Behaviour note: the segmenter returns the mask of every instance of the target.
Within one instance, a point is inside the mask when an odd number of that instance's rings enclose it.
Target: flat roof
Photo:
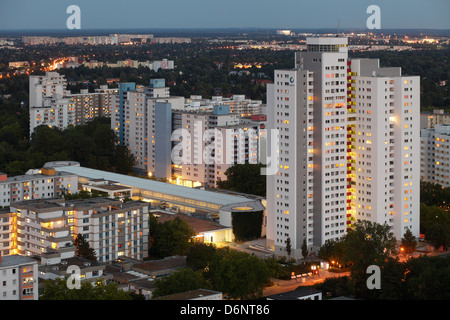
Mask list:
[[[9,267],[22,265],[27,264],[37,264],[36,260],[29,257],[18,255],[10,255],[6,256],[1,256],[0,268],[4,268]]]
[[[197,299],[209,296],[221,294],[223,293],[216,291],[204,289],[196,289],[198,290],[193,290],[169,295],[153,298],[153,300],[188,300]]]
[[[143,262],[134,264],[131,269],[139,272],[140,270],[148,272],[150,274],[157,272],[182,268],[186,267],[186,256],[171,256],[160,260],[156,260],[144,261]]]
[[[123,185],[139,189],[146,190],[179,197],[216,204],[221,206],[236,203],[248,201],[248,198],[243,196],[228,195],[223,193],[192,188],[177,185],[153,180],[104,171],[78,166],[63,166],[61,167],[55,167],[55,171],[60,171],[69,172],[85,178],[96,179],[101,178],[108,180],[116,181]]]
[[[276,300],[298,300],[299,298],[315,294],[318,294],[323,293],[319,290],[315,289],[311,287],[300,287],[294,290],[282,293],[272,295],[268,296],[268,298]]]
[[[28,174],[9,177],[4,181],[0,181],[0,183],[16,183],[25,181],[36,180],[43,180],[56,178],[66,176],[72,176],[75,174],[61,171],[59,171],[53,175],[37,174]],[[0,174],[1,175],[5,175],[7,174],[1,173]]]
[[[216,222],[199,218],[192,217],[184,214],[168,214],[161,211],[157,211],[156,214],[161,216],[158,217],[158,222],[162,223],[173,220],[176,218],[179,218],[184,221],[193,229],[196,234],[203,232],[209,232],[221,230],[230,229],[230,227],[223,226]]]

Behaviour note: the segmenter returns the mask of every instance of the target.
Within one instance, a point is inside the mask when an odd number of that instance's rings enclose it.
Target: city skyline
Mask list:
[[[94,3],[84,0],[67,0],[55,2],[48,0],[38,1],[20,0],[16,1],[6,0],[1,3],[0,20],[0,31],[23,30],[41,30],[45,29],[60,30],[67,29],[66,22],[70,15],[66,11],[69,6],[78,5],[81,12],[81,30],[100,29],[165,28],[285,28],[289,29],[302,28],[352,28],[367,29],[366,21],[372,14],[367,12],[367,8],[372,5],[379,6],[381,15],[381,29],[450,29],[450,23],[446,15],[450,10],[450,3],[444,0],[434,0],[423,2],[417,0],[405,1],[365,0],[356,2],[351,0],[335,1],[324,1],[305,4],[290,0],[273,3],[266,1],[252,1],[240,2],[233,0],[226,3],[200,0],[189,2],[177,0],[170,2],[153,2],[133,0],[124,5],[120,3],[112,3],[101,0]]]

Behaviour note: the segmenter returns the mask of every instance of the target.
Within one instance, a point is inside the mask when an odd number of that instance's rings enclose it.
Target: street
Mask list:
[[[303,278],[298,278],[290,280],[283,280],[273,279],[273,285],[269,287],[266,287],[263,291],[264,296],[268,296],[270,295],[277,294],[294,290],[299,286],[311,286],[318,283],[323,282],[327,278],[333,277],[337,277],[349,275],[349,272],[341,273],[337,273],[331,272],[324,270],[320,270],[319,275],[307,276]]]

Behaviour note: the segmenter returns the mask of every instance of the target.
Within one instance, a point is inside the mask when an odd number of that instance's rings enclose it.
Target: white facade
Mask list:
[[[379,68],[377,59],[361,60],[356,59],[351,62],[352,81],[352,99],[355,103],[351,107],[349,116],[354,118],[350,132],[352,141],[353,150],[350,154],[352,158],[351,168],[352,174],[352,199],[350,212],[353,221],[361,219],[389,225],[397,239],[401,239],[407,228],[411,230],[415,236],[419,237],[420,201],[420,151],[419,147],[420,135],[420,78],[415,76],[401,76],[401,68]]]
[[[155,130],[156,123],[155,114],[155,109],[156,103],[170,103],[171,107],[178,109],[184,104],[184,97],[170,97],[167,87],[156,88],[152,88],[144,86],[136,86],[136,90],[127,92],[123,102],[124,114],[123,121],[121,122],[119,111],[120,105],[118,96],[112,97],[111,122],[112,128],[118,136],[121,125],[123,127],[124,137],[123,136],[124,144],[130,151],[134,155],[136,162],[135,166],[140,170],[154,174],[156,166],[155,156],[156,137],[158,134]],[[167,140],[170,148],[170,136],[164,135],[161,139]],[[172,166],[169,162],[168,167]]]
[[[40,170],[31,170],[24,175],[19,176],[9,177],[5,174],[0,173],[0,207],[6,207],[11,205],[15,202],[25,200],[54,198],[61,197],[64,192],[69,193],[76,193],[78,190],[78,177],[73,174],[45,170],[44,168]]]
[[[437,125],[433,128],[425,129],[421,129],[421,179],[426,182],[438,184],[444,187],[450,187],[450,125]]]
[[[11,211],[16,219],[15,230],[13,234],[16,244],[12,250],[13,254],[20,254],[26,256],[38,256],[44,253],[56,252],[60,253],[62,258],[73,257],[75,250],[72,242],[71,231],[67,223],[67,218],[64,213],[64,209],[59,203],[63,200],[28,200],[26,201],[18,202],[11,205]]]
[[[312,246],[313,234],[312,222],[313,197],[308,195],[313,194],[312,160],[312,133],[313,127],[312,74],[306,71],[294,70],[276,70],[273,84],[268,85],[268,102],[267,129],[278,129],[278,150],[270,150],[271,156],[276,152],[279,158],[279,168],[276,174],[267,176],[267,234],[268,246],[274,249],[276,253],[283,254],[287,239],[291,240],[293,256],[298,256],[304,239]],[[275,138],[269,133],[267,137],[268,146],[272,145],[271,140]]]
[[[36,260],[18,255],[11,255],[6,257],[0,256],[0,300],[38,300],[38,264]]]
[[[123,130],[123,139],[124,143],[135,157],[135,167],[153,177],[169,180],[174,179],[177,183],[189,186],[197,186],[206,185],[215,187],[219,179],[224,180],[226,170],[231,164],[249,162],[258,163],[265,139],[265,135],[260,133],[265,123],[262,119],[253,121],[249,118],[242,118],[261,112],[261,102],[247,99],[241,95],[236,95],[231,98],[214,97],[210,100],[195,96],[188,99],[170,96],[169,89],[165,84],[163,79],[153,79],[150,86],[136,86],[135,90],[128,91],[124,94],[123,107],[123,119],[120,119],[120,99],[117,95],[112,101],[111,122],[112,129],[118,134]],[[210,147],[216,135],[210,136],[208,130],[216,129],[217,139],[213,144],[217,146],[221,138],[225,144],[226,131],[232,131],[233,136],[237,134],[236,144],[239,150],[245,150],[239,153],[232,151],[229,156],[224,154],[225,150],[218,147],[209,154],[218,157],[231,157],[231,162],[222,161],[217,166],[214,160],[209,164],[204,153]],[[190,163],[177,164],[172,162],[170,149],[177,144],[176,137],[172,138],[172,134],[178,129],[185,129],[189,131],[190,141],[186,149]],[[250,130],[255,128],[257,137],[254,141],[249,139],[246,135]],[[238,134],[240,130],[244,131],[245,134]],[[162,158],[160,154],[168,154]]]
[[[15,203],[11,208],[12,215],[15,219],[10,232],[15,244],[10,252],[28,256],[38,256],[49,253],[58,253],[61,260],[73,257],[75,253],[74,240],[80,233],[89,243],[90,247],[94,249],[100,262],[108,262],[117,259],[121,256],[126,256],[138,259],[142,259],[148,256],[148,239],[149,229],[148,204],[144,202],[132,201],[123,203],[119,200],[104,198],[64,201],[63,199],[55,200],[32,200]]]
[[[265,106],[261,100],[254,100],[248,99],[243,95],[234,94],[230,97],[214,96],[210,99],[203,98],[202,96],[195,95],[191,95],[190,98],[185,99],[184,110],[189,111],[202,111],[204,112],[213,110],[214,106],[222,105],[229,106],[230,110],[230,113],[234,113],[238,114],[242,116],[249,116],[254,115],[265,114]]]
[[[9,209],[0,209],[0,255],[6,256],[12,253],[13,246],[13,242],[14,238],[12,233],[15,229],[14,220],[14,214],[11,213]]]
[[[307,51],[296,53],[296,68],[291,70],[275,70],[274,84],[268,86],[267,129],[278,129],[279,141],[277,152],[280,160],[278,174],[267,176],[267,214],[268,218],[267,245],[275,250],[276,254],[285,254],[286,242],[290,238],[293,256],[299,257],[304,240],[309,250],[315,251],[328,240],[339,240],[352,226],[356,220],[363,219],[389,225],[396,238],[400,240],[408,227],[417,237],[419,233],[419,150],[417,149],[420,115],[419,85],[421,80],[417,77],[402,77],[399,68],[379,68],[378,60],[366,59],[349,61],[347,54],[347,38],[307,38]]]
[[[57,128],[61,130],[65,129],[70,125],[74,126],[79,124],[83,124],[87,121],[100,116],[111,117],[111,106],[113,102],[112,96],[119,94],[117,89],[110,89],[106,86],[102,86],[93,93],[89,93],[87,89],[83,90],[79,93],[73,94],[66,90],[67,84],[67,80],[56,72],[48,72],[43,76],[30,76],[29,81],[29,90],[30,102],[29,106],[30,122],[30,135],[34,132],[35,128],[40,125],[44,125]]]
[[[127,202],[123,203],[119,200],[105,199],[99,199],[99,201],[91,201],[87,200],[75,201],[67,201],[65,209],[68,219],[68,224],[71,229],[71,233],[74,237],[80,233],[89,242],[90,247],[94,249],[100,262],[109,262],[124,256],[142,260],[144,258],[148,256],[148,246],[149,224],[148,204],[143,202]]]

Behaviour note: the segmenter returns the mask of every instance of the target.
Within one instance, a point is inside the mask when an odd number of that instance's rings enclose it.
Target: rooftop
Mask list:
[[[0,183],[11,183],[27,181],[34,180],[43,180],[57,177],[74,176],[72,175],[74,174],[65,172],[59,171],[54,175],[36,174],[28,174],[11,177],[9,177],[4,181],[0,181]],[[3,174],[1,173],[0,173],[1,176]]]
[[[168,257],[164,259],[160,260],[154,260],[138,263],[133,265],[132,268],[135,271],[145,272],[147,274],[151,275],[154,273],[158,273],[167,270],[171,270],[186,267],[186,257],[182,256],[174,256],[172,257]]]
[[[230,195],[219,192],[209,191],[181,186],[173,184],[142,178],[120,174],[104,171],[73,165],[57,167],[54,168],[57,172],[61,171],[73,173],[81,177],[92,179],[102,178],[108,180],[116,181],[121,184],[127,186],[143,190],[147,190],[157,192],[163,194],[185,198],[210,203],[216,204],[221,206],[246,201],[248,198],[241,196]]]
[[[267,297],[274,300],[297,300],[300,298],[311,295],[320,293],[322,292],[318,290],[310,287],[300,287],[294,290],[282,293],[271,295]]]
[[[184,214],[169,214],[162,211],[157,211],[156,214],[159,215],[158,222],[163,223],[174,219],[178,217],[179,218],[189,224],[189,225],[194,231],[196,235],[203,232],[208,232],[218,230],[228,229],[228,227],[220,225],[220,224],[209,220],[192,217]]]
[[[159,297],[152,299],[155,300],[191,300],[205,297],[206,296],[221,294],[221,292],[203,289],[199,289],[197,290],[193,290],[185,292]]]
[[[22,265],[28,264],[32,264],[36,263],[37,265],[37,261],[31,258],[25,256],[17,255],[10,255],[6,256],[1,256],[0,268],[4,268]]]
[[[104,269],[105,265],[98,262],[93,261],[77,256],[61,260],[61,262],[55,264],[41,265],[39,267],[40,272],[50,272],[63,275],[67,274],[67,268],[70,266],[78,266],[82,270],[86,269],[97,268]]]

